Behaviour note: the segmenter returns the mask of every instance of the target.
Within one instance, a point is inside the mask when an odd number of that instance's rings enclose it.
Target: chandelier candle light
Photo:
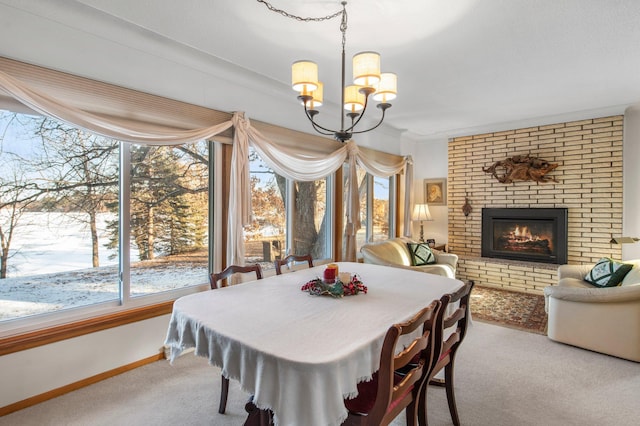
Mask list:
[[[415,221],[420,221],[420,237],[419,242],[424,243],[423,221],[431,221],[433,220],[431,215],[427,204],[416,204],[413,209],[412,220]]]
[[[349,111],[345,114],[341,114],[341,121],[340,130],[332,130],[318,124],[315,120],[316,115],[320,112],[316,109],[323,104],[323,85],[318,79],[318,67],[315,62],[304,60],[294,62],[292,66],[292,88],[299,93],[298,99],[302,102],[307,117],[316,131],[321,134],[332,135],[338,140],[342,142],[348,141],[355,133],[364,133],[375,129],[383,122],[386,110],[391,107],[390,101],[396,98],[397,92],[397,76],[393,73],[380,73],[380,56],[377,52],[369,51],[361,52],[354,55],[352,63],[353,73],[353,85],[345,86],[345,51],[347,22],[346,1],[342,1],[342,11],[323,18],[300,18],[286,14],[288,16],[304,20],[325,20],[341,15],[342,19],[340,29],[342,34],[341,81],[342,94],[341,103],[344,109]],[[375,126],[365,130],[354,130],[364,115],[368,105],[370,96],[375,101],[379,102],[377,106],[383,112],[379,121]],[[350,118],[351,122],[349,126],[345,127],[345,116]]]

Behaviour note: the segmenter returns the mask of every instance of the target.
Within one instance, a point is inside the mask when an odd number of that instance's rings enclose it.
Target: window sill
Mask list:
[[[54,326],[0,338],[0,356],[6,355],[72,338],[144,320],[171,313],[174,301],[170,300],[156,304],[129,309]]]

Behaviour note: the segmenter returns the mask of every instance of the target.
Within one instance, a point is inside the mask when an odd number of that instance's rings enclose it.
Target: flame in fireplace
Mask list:
[[[528,227],[526,226],[521,227],[516,225],[515,229],[510,232],[510,239],[517,241],[534,241],[540,238],[537,236],[533,236]]]
[[[524,239],[530,239],[533,237],[532,236],[527,226],[521,228],[517,225],[514,231],[515,236]]]
[[[539,234],[532,232],[528,226],[516,225],[511,229],[509,229],[505,235],[506,241],[514,247],[519,246],[524,246],[528,244],[536,244],[539,242],[544,242],[551,250],[552,246],[552,241],[551,236]]]

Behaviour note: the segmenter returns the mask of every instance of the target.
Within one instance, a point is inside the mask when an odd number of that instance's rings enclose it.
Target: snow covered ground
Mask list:
[[[91,268],[91,244],[88,231],[80,222],[68,220],[62,213],[28,213],[14,238],[8,278],[0,280],[0,321],[119,299],[117,258],[109,259],[110,252],[103,246],[107,240],[102,230],[101,235],[100,268]],[[208,282],[207,262],[200,259],[184,259],[173,262],[158,258],[158,261],[131,265],[131,293],[134,297]],[[107,216],[100,221],[103,230]]]
[[[97,303],[116,300],[119,298],[117,274],[117,265],[98,268],[91,268],[67,272],[37,275],[28,277],[10,278],[0,281],[0,321]],[[138,296],[160,292],[208,282],[207,265],[195,266],[186,264],[174,265],[159,262],[156,266],[132,269],[131,274],[131,296]]]

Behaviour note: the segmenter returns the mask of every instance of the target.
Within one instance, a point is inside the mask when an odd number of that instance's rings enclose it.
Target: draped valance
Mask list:
[[[356,164],[372,175],[386,177],[405,172],[405,215],[411,211],[409,204],[413,178],[410,158],[387,154],[360,147],[352,140],[343,145],[329,140],[322,150],[304,149],[304,144],[280,143],[265,136],[257,127],[261,127],[272,134],[277,133],[266,125],[253,126],[242,112],[226,113],[162,98],[6,59],[0,57],[0,88],[6,95],[0,102],[16,101],[36,112],[116,140],[149,145],[175,145],[216,138],[228,139],[229,130],[233,129],[233,145],[229,197],[227,260],[228,264],[244,264],[243,227],[250,223],[251,211],[250,177],[248,152],[250,145],[257,151],[265,163],[281,176],[298,181],[314,181],[332,174],[347,161],[350,173],[355,173]],[[355,235],[360,226],[357,179],[349,177],[347,191],[347,251],[343,260],[356,260]],[[122,96],[122,91],[135,92],[136,96]]]

